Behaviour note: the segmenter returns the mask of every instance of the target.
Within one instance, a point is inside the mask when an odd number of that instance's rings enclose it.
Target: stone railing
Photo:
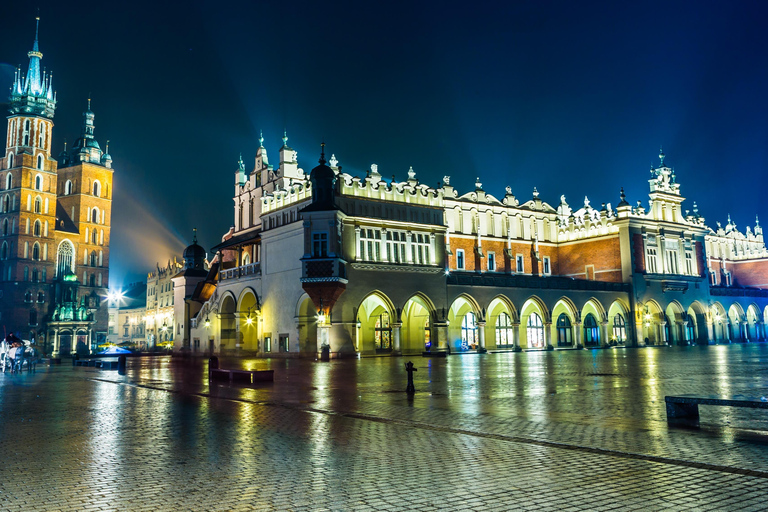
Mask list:
[[[447,285],[474,286],[490,286],[522,288],[601,291],[630,292],[630,284],[576,279],[556,276],[537,276],[494,274],[495,275],[455,272],[451,272],[447,277]]]
[[[716,286],[710,286],[710,295],[715,296],[725,296],[748,297],[768,297],[768,290],[752,288],[739,288]]]
[[[219,276],[220,281],[231,279],[237,279],[248,276],[261,275],[260,262],[258,262],[220,271]]]

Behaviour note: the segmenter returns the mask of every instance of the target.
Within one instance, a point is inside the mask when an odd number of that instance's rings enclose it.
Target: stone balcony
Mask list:
[[[223,270],[219,272],[219,280],[222,281],[241,278],[251,276],[261,276],[260,262],[256,262],[245,265]]]

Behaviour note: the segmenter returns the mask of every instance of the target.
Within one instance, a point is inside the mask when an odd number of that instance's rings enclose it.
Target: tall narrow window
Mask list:
[[[591,313],[586,316],[584,323],[584,344],[586,347],[595,346],[599,346],[599,329],[595,317]]]
[[[477,348],[478,344],[478,329],[474,312],[469,312],[462,318],[461,343],[461,348],[464,350]]]
[[[457,249],[456,253],[457,265],[457,269],[462,271],[465,267],[464,256],[464,250],[462,249]]]
[[[93,195],[97,197],[100,197],[101,191],[101,189],[99,181],[94,181],[93,186]]]
[[[40,261],[40,246],[38,242],[35,242],[32,249],[32,259],[36,261]]]
[[[531,313],[528,318],[526,330],[528,344],[532,347],[539,348],[544,348],[544,327],[540,316],[536,313]]]
[[[572,341],[572,328],[570,319],[565,313],[561,313],[558,318],[557,323],[557,328],[558,346],[562,347],[571,346],[573,342]]]
[[[524,272],[524,262],[523,255],[519,254],[516,257],[516,272],[520,273]]]
[[[626,342],[627,338],[626,333],[626,325],[624,317],[620,314],[616,314],[614,318],[613,327],[613,341],[620,343]]]
[[[646,267],[648,273],[658,273],[657,264],[657,252],[655,247],[648,247],[646,251],[646,263],[647,263]]]
[[[35,198],[34,205],[34,212],[40,214],[38,213],[42,213],[42,200],[39,196]]]
[[[42,191],[43,187],[43,180],[42,176],[38,175],[35,178],[35,189],[39,191]],[[42,162],[42,155],[39,155],[39,161]]]
[[[65,184],[65,192],[64,190],[65,195],[71,195],[73,192],[73,184],[71,180],[67,180]]]
[[[550,258],[546,256],[543,259],[543,273],[546,275],[550,275],[551,273]]]
[[[72,273],[74,270],[74,246],[67,240],[63,240],[59,246],[57,254],[57,269],[56,276],[59,277]]]
[[[41,236],[41,224],[40,220],[35,220],[33,231],[34,236],[39,237]]]
[[[503,311],[497,318],[495,329],[496,331],[496,345],[500,348],[511,348],[513,345],[513,328],[511,320],[508,314]]]
[[[487,259],[487,265],[488,271],[492,272],[496,270],[496,266],[495,253],[493,252],[488,252]]]
[[[390,352],[392,349],[392,329],[389,320],[389,313],[381,313],[376,320],[374,330],[374,341],[376,352]]]

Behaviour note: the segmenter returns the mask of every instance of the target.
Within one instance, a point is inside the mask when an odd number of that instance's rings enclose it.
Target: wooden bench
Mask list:
[[[692,426],[698,426],[699,422],[699,416],[698,405],[706,405],[768,409],[768,400],[764,400],[759,398],[737,395],[731,398],[724,398],[716,396],[703,397],[697,396],[686,395],[682,396],[665,396],[666,407],[668,423],[675,424],[680,424]]]
[[[249,384],[257,382],[272,382],[273,378],[274,370],[255,370],[251,371],[247,370],[238,370],[211,368],[209,371],[209,380],[227,380],[231,383],[245,383]]]

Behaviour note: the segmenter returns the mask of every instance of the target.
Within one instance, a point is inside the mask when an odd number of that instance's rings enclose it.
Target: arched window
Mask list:
[[[24,268],[23,279],[24,281],[28,281],[29,279],[29,267],[25,266]],[[31,296],[30,297],[30,302],[31,300]],[[27,292],[29,293],[31,294],[31,292]]]
[[[101,191],[101,189],[99,181],[95,180],[93,184],[93,195],[97,197],[100,197]]]
[[[599,338],[599,329],[595,317],[591,313],[586,316],[584,323],[584,344],[586,347],[593,346],[599,346],[600,341]]]
[[[389,316],[387,312],[380,314],[376,321],[374,331],[374,336],[375,348],[377,352],[390,352],[392,349],[392,329],[389,320]]]
[[[98,208],[93,208],[92,212],[91,213],[91,220],[92,222],[97,224],[99,219],[99,212]]]
[[[94,250],[90,255],[90,266],[94,267],[97,266],[97,254]]]
[[[35,189],[39,191],[42,191],[43,187],[43,179],[41,175],[37,175],[35,178]],[[41,154],[39,157],[39,162],[41,162],[42,156]]]
[[[44,292],[40,291],[37,296],[37,302],[40,303],[46,302],[45,301],[45,299]]]
[[[0,248],[0,260],[6,260],[8,257],[8,246],[7,242],[3,242],[2,246]]]
[[[95,229],[94,229],[92,233],[92,244],[96,245],[97,243],[97,233]]]
[[[34,212],[40,214],[38,213],[42,213],[42,200],[40,196],[39,196],[35,198],[34,207]]]
[[[43,158],[42,154],[39,154],[37,158],[37,168],[39,169],[43,169]],[[38,190],[40,190],[39,188]]]
[[[10,199],[8,195],[7,195],[3,197],[2,212],[6,213],[10,211]]]
[[[243,256],[243,258],[242,265],[244,266],[249,264],[250,262],[250,254],[246,252]]]
[[[32,271],[32,282],[38,282],[39,272],[37,268],[33,268]]]
[[[38,242],[35,242],[32,249],[32,259],[36,261],[40,261],[40,246]]]
[[[495,338],[497,347],[502,348],[508,348],[512,347],[514,343],[511,319],[507,313],[502,312],[497,318],[495,329]]]
[[[32,302],[32,292],[30,291],[26,291],[24,297],[24,301],[27,302]]]
[[[91,287],[95,287],[96,283],[96,278],[95,274],[92,273],[89,277],[89,284]]]
[[[461,348],[464,350],[477,348],[478,344],[478,338],[477,325],[474,312],[468,312],[462,320],[461,335]]]
[[[99,233],[99,245],[103,245],[104,243],[104,232],[102,228]]]
[[[527,339],[530,347],[544,348],[544,330],[541,318],[537,313],[531,313],[528,318],[526,329],[527,331]]]
[[[65,184],[64,194],[67,195],[71,195],[73,191],[73,184],[71,180],[67,180]]]
[[[11,153],[8,158],[8,169],[13,168],[14,164],[14,155]],[[8,176],[9,180],[7,183],[12,183],[11,177],[10,173]],[[11,188],[9,185],[7,188]]]
[[[64,240],[59,245],[57,253],[57,267],[56,276],[60,277],[74,272],[74,246],[70,241]]]
[[[34,236],[38,236],[37,237],[41,236],[41,225],[42,227],[40,220],[35,220],[33,231]]]
[[[620,314],[616,314],[614,318],[613,327],[613,340],[619,343],[626,342],[627,338],[626,333],[626,325],[624,317]]]
[[[3,222],[3,231],[2,229],[3,236],[7,236],[9,233],[9,226],[8,219],[4,219]]]
[[[572,346],[572,328],[570,319],[565,313],[561,313],[558,318],[557,323],[557,328],[558,346],[563,347],[568,346]]]

